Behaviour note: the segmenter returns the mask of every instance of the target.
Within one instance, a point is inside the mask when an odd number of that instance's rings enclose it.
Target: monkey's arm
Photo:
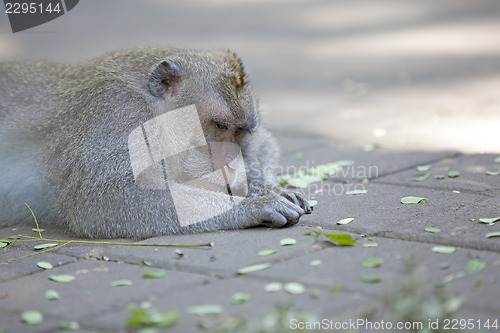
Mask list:
[[[270,132],[261,127],[253,134],[246,137],[242,146],[243,153],[247,170],[247,178],[248,182],[249,196],[256,197],[271,194],[279,195],[285,198],[289,201],[302,208],[306,214],[310,214],[312,210],[308,202],[301,193],[287,191],[277,186],[275,177],[276,167],[278,163],[279,149],[275,139]]]
[[[81,201],[81,206],[75,207],[67,207],[65,213],[70,228],[76,233],[82,236],[94,238],[147,238],[165,234],[174,234],[178,233],[212,231],[227,229],[240,229],[263,225],[271,227],[280,227],[297,223],[299,218],[304,212],[300,207],[278,195],[272,194],[256,197],[238,198],[234,197],[234,205],[228,195],[183,185],[172,185],[169,190],[154,190],[138,188],[135,184],[129,183],[111,184],[108,180],[106,184],[93,183],[91,188],[86,187],[86,191],[91,190],[95,195],[87,195],[85,201]],[[76,191],[76,195],[82,195]]]
[[[182,226],[180,232],[193,232],[212,231],[226,229],[237,229],[253,227],[260,225],[271,227],[281,227],[297,223],[304,210],[283,197],[273,193],[257,197],[240,197],[183,185],[173,185],[170,189],[174,202],[179,225]]]

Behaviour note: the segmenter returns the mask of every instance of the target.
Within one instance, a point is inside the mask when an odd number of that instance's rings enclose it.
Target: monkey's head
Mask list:
[[[198,149],[186,155],[182,163],[184,171],[194,178],[202,178],[212,184],[223,186],[227,184],[232,186],[241,181],[245,173],[244,166],[236,157],[241,154],[240,148],[246,137],[256,130],[259,124],[259,118],[256,102],[241,61],[234,52],[207,52],[185,51],[174,54],[168,57],[154,68],[149,75],[148,88],[152,96],[160,101],[160,113],[181,108],[190,105],[195,105],[206,142],[208,143],[207,149]],[[196,130],[186,124],[188,132]],[[222,168],[223,174],[213,172]]]

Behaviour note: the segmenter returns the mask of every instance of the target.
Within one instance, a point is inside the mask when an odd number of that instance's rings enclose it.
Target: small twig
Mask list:
[[[37,239],[47,241],[58,243],[78,243],[82,244],[105,245],[110,245],[133,246],[142,246],[169,247],[213,247],[214,243],[213,242],[197,244],[187,244],[179,243],[181,244],[169,243],[148,243],[134,242],[126,243],[122,242],[104,241],[77,240],[66,240],[48,239],[43,237],[41,233],[37,219],[33,211],[29,205],[25,203],[31,214],[35,222],[39,236],[39,238],[33,237],[32,236],[18,235],[20,237],[27,238],[33,240]]]
[[[33,211],[30,206],[26,203],[25,204],[29,210],[35,222],[39,236],[40,239],[43,239],[39,226],[37,219]]]

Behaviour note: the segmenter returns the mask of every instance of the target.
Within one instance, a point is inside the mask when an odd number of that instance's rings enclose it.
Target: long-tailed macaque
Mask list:
[[[279,227],[295,224],[303,214],[312,212],[309,205],[300,193],[287,193],[274,185],[274,171],[277,161],[277,146],[271,134],[259,126],[258,108],[240,59],[232,52],[150,48],[114,52],[85,63],[74,65],[47,62],[19,63],[0,63],[0,226],[8,226],[33,221],[25,205],[29,204],[41,223],[62,223],[79,236],[95,238],[144,238],[167,234],[246,228],[260,225]]]

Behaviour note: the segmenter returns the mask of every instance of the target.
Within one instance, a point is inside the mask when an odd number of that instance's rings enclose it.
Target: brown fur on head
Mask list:
[[[244,70],[244,67],[240,58],[236,54],[236,53],[228,50],[224,57],[226,61],[230,64],[231,71],[231,75],[229,78],[231,82],[237,90],[239,90],[244,87],[248,83],[248,79],[246,74]]]

